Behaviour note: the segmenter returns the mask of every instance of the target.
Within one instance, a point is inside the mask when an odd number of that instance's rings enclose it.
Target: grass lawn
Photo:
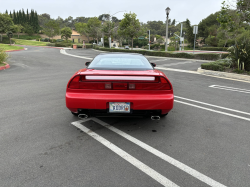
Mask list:
[[[20,45],[36,46],[46,46],[47,43],[51,43],[49,42],[42,42],[29,40],[17,39],[13,39],[15,42],[15,44]]]
[[[0,67],[3,66],[7,65],[6,64],[0,63]]]
[[[25,48],[18,46],[14,46],[12,43],[11,47],[9,44],[0,44],[0,48],[3,48],[5,50],[3,51],[14,50],[24,49]]]

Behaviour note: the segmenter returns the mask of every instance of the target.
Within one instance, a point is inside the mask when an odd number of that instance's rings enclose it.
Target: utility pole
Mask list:
[[[193,34],[195,34],[194,44],[194,48],[193,53],[194,55],[195,48],[196,38],[196,34],[198,34],[198,26],[194,26],[193,30]]]
[[[151,44],[150,37],[150,29],[149,32],[149,51],[150,49],[150,42]]]
[[[180,36],[180,40],[179,51],[183,50],[181,49],[182,47],[181,43],[182,45],[182,31],[183,23],[181,23],[181,29]]]

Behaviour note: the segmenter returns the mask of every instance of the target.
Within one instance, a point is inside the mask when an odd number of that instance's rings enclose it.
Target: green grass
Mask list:
[[[13,39],[15,42],[15,44],[20,45],[35,46],[46,46],[47,43],[49,43],[49,42],[45,42],[33,41],[29,40],[17,39]]]
[[[15,50],[24,49],[24,47],[17,46],[11,45],[11,46],[8,44],[0,44],[0,48],[3,48],[5,52],[6,51],[11,50]]]
[[[5,64],[0,62],[0,67],[3,66],[7,65]]]

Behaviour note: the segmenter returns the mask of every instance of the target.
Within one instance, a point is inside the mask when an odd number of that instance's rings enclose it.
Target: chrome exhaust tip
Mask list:
[[[151,120],[160,120],[160,116],[151,116]]]
[[[83,119],[89,118],[88,117],[88,115],[84,114],[80,114],[79,113],[78,118]]]

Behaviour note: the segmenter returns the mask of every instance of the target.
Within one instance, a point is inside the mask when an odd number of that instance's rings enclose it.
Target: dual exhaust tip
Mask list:
[[[83,119],[87,119],[89,116],[86,114],[80,114],[79,113],[78,118]]]
[[[87,119],[89,116],[86,114],[80,114],[79,113],[78,118],[83,119]],[[160,116],[151,116],[151,120],[160,120]]]

